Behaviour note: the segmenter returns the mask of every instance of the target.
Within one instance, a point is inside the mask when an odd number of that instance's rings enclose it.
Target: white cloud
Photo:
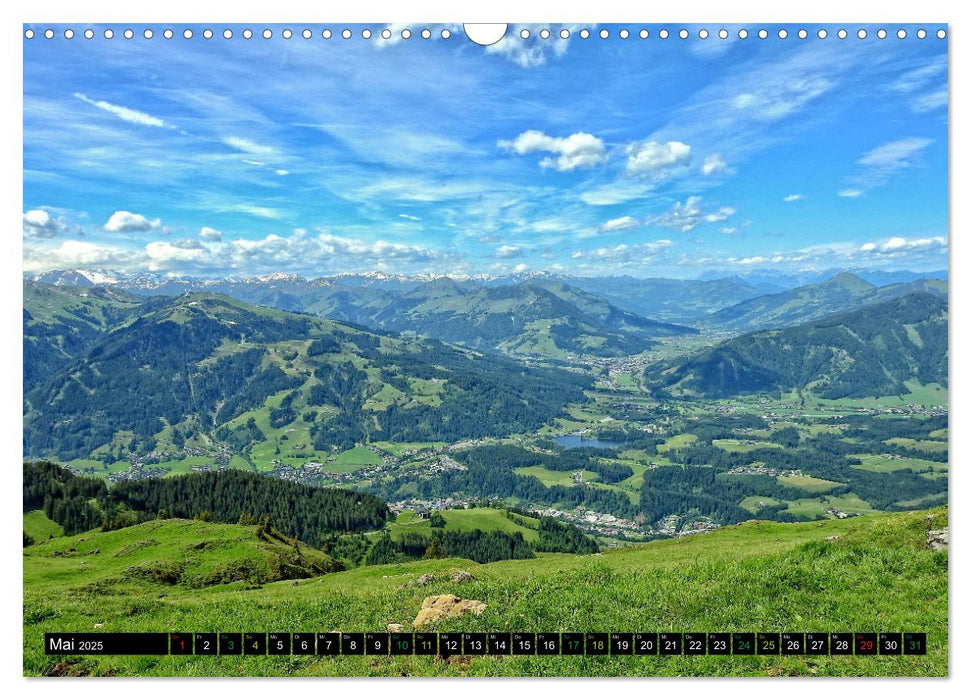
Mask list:
[[[715,153],[707,156],[703,162],[701,169],[703,174],[706,175],[721,174],[731,172],[727,164],[720,154]]]
[[[155,241],[148,243],[145,247],[145,253],[149,261],[149,269],[167,268],[173,263],[197,262],[209,254],[209,249],[197,240],[176,240],[174,241]]]
[[[222,232],[209,227],[203,227],[199,232],[198,237],[206,241],[217,242],[222,240]]]
[[[556,156],[543,158],[539,163],[542,168],[552,168],[559,171],[569,171],[579,168],[591,168],[606,162],[606,150],[602,140],[586,132],[578,132],[566,137],[551,137],[538,130],[529,130],[522,133],[514,140],[500,140],[497,145],[503,149],[521,155],[537,152],[548,152]]]
[[[631,262],[638,263],[651,261],[659,254],[664,252],[673,245],[672,241],[665,239],[661,239],[653,242],[632,245],[622,244],[612,247],[604,247],[588,250],[576,250],[571,255],[571,259],[576,260],[603,261],[611,261],[619,263],[626,263]]]
[[[647,224],[678,230],[685,234],[703,223],[717,223],[725,220],[735,213],[734,207],[723,207],[710,211],[704,211],[702,207],[702,200],[700,196],[690,196],[683,202],[678,202],[668,211],[647,220]]]
[[[159,219],[149,220],[143,215],[122,210],[114,212],[103,227],[106,232],[121,233],[144,232],[160,228],[162,223]]]
[[[611,233],[621,231],[626,231],[635,229],[640,226],[640,222],[630,215],[609,220],[598,227],[598,231],[602,233]]]
[[[495,248],[495,255],[497,258],[506,259],[518,257],[521,257],[523,251],[520,246],[503,245]]]
[[[523,273],[529,270],[529,265],[524,263],[520,263],[515,266],[513,271],[517,274]]]
[[[571,39],[559,39],[559,32],[565,28],[573,35],[580,29],[581,25],[557,24],[534,25],[524,24],[513,24],[508,27],[505,35],[500,41],[485,48],[485,52],[502,56],[524,68],[532,68],[546,64],[548,55],[563,56],[567,50]],[[543,40],[538,36],[541,29],[548,29],[554,38]],[[528,39],[522,39],[521,32],[525,29],[531,33]],[[582,25],[588,27],[592,25]]]
[[[162,119],[161,119],[140,111],[117,105],[105,101],[97,100],[92,100],[82,93],[74,93],[74,97],[90,105],[108,112],[127,122],[145,126],[160,127],[168,127]]]
[[[135,251],[83,241],[65,240],[56,248],[39,247],[24,248],[24,269],[28,272],[81,268],[90,266],[120,268],[141,262],[143,256]]]
[[[419,217],[403,213],[399,213],[397,217],[411,221],[421,221],[421,218]]]
[[[803,194],[794,193],[783,197],[783,201],[787,203],[798,201],[805,199],[805,195]]]
[[[61,220],[51,216],[47,211],[40,209],[25,211],[22,216],[22,235],[26,238],[52,238],[57,236],[67,228],[66,224]]]
[[[288,170],[284,169],[277,169],[276,168],[275,173],[280,176],[286,176],[290,174]]]
[[[859,197],[865,193],[861,190],[856,188],[846,188],[838,192],[838,197],[850,198],[854,198]]]
[[[626,169],[628,174],[640,176],[652,176],[658,178],[666,177],[669,169],[682,165],[686,165],[691,159],[691,147],[679,141],[670,141],[663,143],[652,141],[639,143],[631,143],[627,148],[628,159]]]
[[[254,156],[267,157],[275,156],[277,153],[276,149],[256,143],[249,139],[238,137],[227,137],[223,139],[224,143],[234,149]]]

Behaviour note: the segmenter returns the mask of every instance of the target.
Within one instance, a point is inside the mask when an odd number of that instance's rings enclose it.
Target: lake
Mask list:
[[[567,449],[582,448],[593,448],[604,449],[620,447],[626,443],[594,439],[584,439],[581,435],[575,434],[565,435],[556,436],[552,439],[556,444]]]

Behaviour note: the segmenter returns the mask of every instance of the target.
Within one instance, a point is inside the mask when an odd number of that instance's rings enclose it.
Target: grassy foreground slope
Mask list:
[[[165,520],[110,533],[60,538],[24,550],[24,673],[32,676],[53,672],[82,675],[510,675],[518,676],[705,675],[792,675],[939,676],[947,674],[948,555],[925,547],[926,530],[947,525],[947,508],[933,510],[794,524],[751,522],[707,534],[586,556],[558,555],[483,565],[452,559],[362,568],[305,580],[258,584],[242,582],[190,590],[186,585],[127,580],[112,567],[102,568],[95,556],[54,556],[56,550],[100,548],[105,554],[127,537],[130,546],[149,537],[161,541],[177,531],[185,549],[211,525]],[[382,631],[387,623],[402,623],[408,631],[425,595],[449,593],[486,602],[485,614],[444,620],[431,630],[448,631],[926,631],[929,653],[923,657],[462,657],[443,660],[430,657],[45,657],[42,652],[43,631]],[[473,580],[451,584],[448,576],[459,568],[473,574]],[[128,567],[148,556],[157,562],[181,552],[136,555]],[[428,572],[436,578],[430,585],[418,586],[417,578]]]

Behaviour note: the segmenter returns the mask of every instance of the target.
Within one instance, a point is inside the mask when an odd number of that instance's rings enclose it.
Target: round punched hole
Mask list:
[[[44,33],[45,38],[49,39],[53,39],[55,34],[53,30],[51,29],[46,29]]]
[[[590,31],[585,28],[580,31],[580,35],[581,39],[588,39],[590,35]]]
[[[75,33],[73,29],[66,29],[64,32],[64,37],[67,39],[73,39],[75,35]],[[149,31],[151,30],[146,30]]]
[[[837,33],[837,37],[842,40],[847,38],[848,34],[847,30],[843,29],[839,29]]]
[[[143,34],[144,38],[149,40],[153,38],[154,34],[153,30],[149,29],[144,29]]]
[[[390,39],[392,35],[392,33],[390,29],[385,28],[381,32],[381,37],[386,40]]]
[[[550,38],[551,34],[549,29],[545,28],[541,30],[539,35],[541,39],[545,40]]]
[[[806,39],[808,36],[808,31],[805,29],[800,29],[797,34],[800,39]]]
[[[341,33],[342,38],[346,40],[351,38],[352,36],[352,31],[349,29],[344,29]]]
[[[927,34],[926,30],[922,29],[917,30],[916,35],[918,39],[922,39],[926,38]]]
[[[94,36],[94,31],[91,29],[86,29],[84,32],[84,37],[87,39],[92,39]]]
[[[661,29],[658,34],[659,38],[663,39],[667,39],[669,35],[669,33],[667,29]]]
[[[109,28],[110,29],[105,29],[104,34],[104,38],[107,39],[112,39],[114,35],[114,31]]]
[[[877,31],[877,37],[882,40],[886,38],[887,36],[887,31],[882,28]]]
[[[560,38],[563,39],[567,39],[571,36],[569,30],[564,28],[560,32]]]
[[[867,32],[866,30],[861,28],[857,33],[858,38],[862,40],[867,38]]]
[[[939,29],[936,34],[938,39],[945,39],[947,35],[946,31],[943,29]]]
[[[605,29],[602,29],[599,34],[601,39],[605,39],[609,38],[609,31]]]
[[[410,39],[411,35],[411,30],[406,28],[402,30],[401,35],[403,39]]]
[[[897,35],[898,39],[904,39],[907,37],[907,33],[905,29],[900,29],[897,31]]]
[[[709,33],[707,29],[701,29],[698,33],[699,38],[703,39],[703,40],[708,38],[709,37]]]
[[[266,40],[270,39],[271,38],[273,34],[271,30],[267,28],[262,31],[262,37]]]
[[[35,33],[33,29],[29,28],[25,30],[24,35],[26,39],[33,39],[35,35]]]
[[[821,39],[825,39],[828,35],[827,31],[824,29],[819,29],[817,33],[818,38]]]
[[[763,40],[767,38],[768,36],[768,31],[764,29],[760,29],[758,32],[758,37]]]
[[[525,40],[529,38],[530,34],[529,30],[527,29],[522,29],[520,32],[520,37]]]
[[[640,38],[643,39],[647,39],[649,36],[649,31],[646,29],[641,29],[639,33]]]
[[[203,37],[208,40],[212,38],[214,34],[212,30],[207,28],[203,32]]]
[[[226,39],[231,39],[233,35],[233,34],[232,30],[227,28],[223,32],[223,37]]]
[[[193,37],[193,33],[191,29],[185,29],[183,32],[183,37],[186,39],[190,39]]]
[[[134,33],[132,29],[128,28],[130,29],[126,29],[123,33],[124,38],[128,40],[132,39],[134,37]]]
[[[305,28],[301,33],[302,37],[306,40],[308,40],[312,38],[312,32],[309,28]]]
[[[248,40],[252,38],[253,34],[252,30],[248,28],[247,28],[243,30],[242,34],[243,38]]]
[[[371,30],[369,29],[364,29],[361,34],[362,38],[366,40],[371,38],[372,34]]]
[[[422,30],[421,35],[423,39],[427,40],[431,38],[431,31],[427,28]]]
[[[619,37],[622,39],[628,39],[630,35],[629,30],[625,28],[626,29],[621,29],[619,33]]]
[[[162,34],[165,39],[170,39],[174,36],[174,32],[170,29],[168,29],[168,28],[164,30]]]
[[[738,36],[741,39],[745,39],[748,37],[748,33],[747,29],[739,29]]]
[[[724,29],[719,30],[718,35],[719,38],[723,40],[728,38],[729,34],[728,30],[723,28]]]
[[[451,34],[451,31],[446,28],[441,31],[441,37],[442,39],[446,39],[450,38]]]
[[[328,29],[324,29],[321,34],[322,38],[326,39],[330,39],[333,35],[332,30]]]
[[[689,32],[685,29],[681,29],[679,32],[679,37],[683,40],[688,38],[689,34]]]
[[[788,33],[786,29],[781,29],[778,31],[778,35],[779,39],[785,39],[788,37]]]
[[[287,28],[288,29],[284,29],[282,33],[282,37],[287,40],[291,39],[293,35],[293,33],[291,29]]]

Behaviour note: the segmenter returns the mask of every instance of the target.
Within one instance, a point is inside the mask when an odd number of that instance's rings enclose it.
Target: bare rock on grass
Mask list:
[[[948,549],[949,532],[948,527],[946,527],[940,530],[928,530],[926,542],[927,546],[936,551],[947,551]]]
[[[467,614],[481,615],[487,608],[486,603],[476,600],[464,600],[452,594],[443,594],[426,597],[421,608],[413,623],[415,627],[425,626],[446,617],[457,617]]]

